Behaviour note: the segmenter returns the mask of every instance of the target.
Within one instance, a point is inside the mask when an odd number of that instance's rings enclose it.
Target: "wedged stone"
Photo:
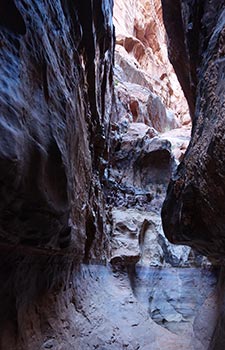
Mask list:
[[[136,209],[115,208],[112,212],[111,252],[110,261],[113,264],[129,265],[138,263],[138,266],[152,266],[159,267],[168,266],[179,267],[198,266],[196,261],[192,256],[190,247],[180,246],[176,246],[170,243],[166,238],[163,233],[160,217],[158,213],[150,212],[135,208]]]

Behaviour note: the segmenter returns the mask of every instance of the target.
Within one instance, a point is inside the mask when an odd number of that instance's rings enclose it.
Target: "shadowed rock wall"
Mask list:
[[[224,104],[224,82],[225,62],[224,58],[225,26],[225,2],[216,0],[210,1],[178,1],[162,0],[165,25],[167,29],[170,57],[189,104],[192,113],[193,125],[191,141],[183,160],[179,166],[169,185],[162,212],[163,225],[164,231],[171,242],[190,245],[211,259],[212,263],[223,266],[220,272],[220,284],[217,297],[217,324],[208,349],[213,350],[224,350],[225,339],[224,282],[225,238],[225,204],[224,200],[225,186],[225,170],[224,165],[225,161],[224,122],[225,115]]]
[[[39,316],[38,306],[34,312],[29,307],[38,297],[45,298],[47,289],[62,279],[66,285],[66,277],[70,267],[70,260],[85,261],[92,259],[104,260],[106,240],[104,229],[105,222],[102,189],[103,174],[107,163],[109,122],[112,105],[112,69],[114,40],[112,20],[112,1],[97,1],[94,6],[92,1],[46,0],[5,1],[0,0],[0,109],[1,113],[0,126],[0,198],[0,250],[1,260],[0,279],[1,283],[0,328],[0,347],[11,349],[39,349],[41,340],[48,327],[43,325],[48,321],[44,317],[49,317],[52,301],[47,307],[46,315]]]
[[[225,183],[224,160],[225,156],[224,151],[224,86],[223,79],[225,66],[224,61],[224,24],[224,1],[205,1],[204,3],[196,1],[187,3],[181,1],[173,2],[163,1],[165,23],[167,28],[169,39],[170,56],[189,102],[190,107],[195,106],[193,114],[193,121],[192,138],[184,159],[181,163],[169,186],[167,196],[162,213],[164,229],[170,240],[177,243],[183,243],[191,245],[215,261],[223,262],[225,253],[225,237],[224,233],[225,223],[224,214],[225,210],[224,199]],[[176,13],[182,25],[179,31],[175,20]],[[183,60],[187,64],[182,64]]]
[[[10,2],[2,9],[1,44],[1,142],[0,146],[1,178],[1,215],[0,219],[1,233],[0,244],[15,245],[21,244],[42,249],[58,249],[70,246],[74,237],[79,243],[78,256],[82,257],[84,250],[88,254],[95,237],[90,237],[85,222],[94,227],[97,238],[103,224],[100,213],[102,199],[99,190],[108,151],[106,137],[108,129],[111,106],[108,99],[111,94],[113,47],[113,30],[110,16],[112,4],[99,2],[98,6],[92,7],[92,2],[86,1],[84,6],[78,2],[73,5],[68,1],[55,1],[53,5],[50,1]],[[11,11],[15,11],[15,17],[10,21]],[[86,21],[86,15],[93,21]]]

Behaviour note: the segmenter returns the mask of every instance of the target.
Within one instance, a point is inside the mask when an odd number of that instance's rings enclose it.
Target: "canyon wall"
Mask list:
[[[178,1],[173,12],[170,1],[164,1],[164,8],[165,21],[170,41],[170,56],[187,97],[191,110],[195,106],[193,118],[192,138],[186,154],[169,186],[167,198],[163,210],[164,228],[169,238],[175,242],[183,242],[195,247],[216,262],[223,262],[225,249],[224,234],[224,202],[223,198],[224,188],[224,173],[223,169],[224,149],[224,143],[223,132],[224,128],[223,79],[224,62],[223,58],[224,20],[224,2],[206,1],[204,5],[192,4],[188,5]],[[176,12],[178,20],[182,22],[182,32],[174,21]],[[184,40],[180,42],[181,32]],[[186,65],[181,63],[185,59]],[[190,39],[195,35],[195,40]]]
[[[217,299],[215,288],[216,278],[212,271],[188,270],[187,275],[176,268],[208,264],[196,252],[187,247],[173,247],[163,234],[159,215],[167,184],[183,154],[189,139],[186,135],[172,148],[167,138],[158,134],[180,125],[188,123],[187,110],[171,82],[175,76],[167,57],[160,1],[129,2],[127,7],[123,1],[119,21],[123,35],[117,38],[115,75],[113,75],[114,53],[113,1],[94,1],[44,0],[1,0],[0,5],[0,86],[1,90],[0,101],[1,118],[0,161],[1,166],[0,185],[1,196],[0,207],[0,348],[10,350],[37,350],[44,349],[67,350],[119,349],[136,350],[205,350],[209,346],[217,320],[215,311]],[[178,157],[172,153],[174,147],[178,147]],[[166,135],[171,140],[176,137],[170,133]],[[135,19],[133,7],[140,18]]]
[[[209,348],[215,350],[223,350],[225,345],[224,287],[225,229],[224,203],[225,181],[224,164],[225,156],[224,151],[225,147],[224,140],[224,73],[225,7],[225,2],[216,0],[210,1],[178,1],[162,0],[165,25],[169,39],[169,55],[188,101],[193,121],[192,135],[190,144],[183,160],[171,180],[162,212],[164,231],[171,242],[189,245],[208,257],[215,265],[222,266],[220,274],[220,287],[218,291],[218,313],[217,326]]]
[[[73,6],[66,2],[55,1],[54,9],[49,1],[16,3],[4,1],[1,16],[1,111],[2,115],[1,128],[1,162],[2,166],[1,181],[1,243],[5,249],[22,245],[40,250],[60,252],[61,248],[77,249],[77,258],[89,257],[89,251],[93,249],[93,256],[98,254],[104,239],[101,234],[104,223],[101,184],[108,155],[107,137],[109,130],[109,120],[111,112],[112,89],[113,29],[111,17],[112,7],[111,2],[94,7],[77,4]],[[92,20],[85,21],[86,10]]]
[[[154,127],[157,131],[161,132],[178,127],[189,122],[189,117],[188,106],[172,66],[168,58],[167,49],[166,35],[162,17],[162,12],[161,1],[157,0],[143,1],[145,0],[134,0],[128,1],[120,0],[116,0],[114,4],[114,18],[116,38],[115,55],[115,88],[118,95],[118,105],[120,117],[126,118],[127,114],[135,122],[142,122]]]
[[[54,285],[66,287],[71,263],[93,260],[104,261],[107,253],[103,191],[102,186],[108,155],[108,143],[109,123],[112,106],[112,71],[114,40],[112,18],[112,1],[98,1],[94,7],[91,1],[66,1],[30,0],[24,1],[2,0],[0,6],[0,50],[1,116],[0,163],[1,167],[0,184],[1,201],[0,206],[0,250],[1,260],[0,277],[1,283],[0,300],[0,348],[5,349],[40,349],[47,332],[53,302],[46,291]]]

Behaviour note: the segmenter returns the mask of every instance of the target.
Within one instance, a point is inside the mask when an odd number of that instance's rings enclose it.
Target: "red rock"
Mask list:
[[[162,18],[162,14],[161,1],[157,0],[151,2],[141,1],[131,1],[116,0],[114,6],[114,20],[116,32],[116,63],[123,71],[116,69],[116,75],[118,79],[121,77],[121,83],[127,82],[137,84],[150,90],[149,94],[153,93],[158,96],[167,109],[171,109],[181,122],[184,119],[190,119],[187,104],[171,64],[170,64],[167,53],[166,36]],[[136,116],[134,121],[143,121],[141,114],[138,120]],[[169,122],[166,128],[175,128]],[[160,115],[157,122],[160,123]]]

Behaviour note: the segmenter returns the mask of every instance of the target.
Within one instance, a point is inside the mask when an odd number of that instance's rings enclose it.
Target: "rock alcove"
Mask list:
[[[128,0],[71,1],[67,0],[0,0],[0,128],[1,132],[0,145],[0,260],[0,349],[6,350],[91,350],[95,349],[120,350],[223,350],[223,271],[215,272],[208,260],[197,252],[207,255],[214,265],[223,262],[223,105],[224,3],[216,0],[206,2],[173,0]],[[190,245],[173,246],[166,238],[162,229],[160,213],[169,180],[170,184],[162,213],[164,230],[171,241]],[[193,125],[190,146],[185,151],[189,142],[191,126],[189,109]],[[173,68],[167,56],[167,44]],[[221,278],[217,286],[217,274]]]

